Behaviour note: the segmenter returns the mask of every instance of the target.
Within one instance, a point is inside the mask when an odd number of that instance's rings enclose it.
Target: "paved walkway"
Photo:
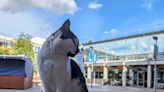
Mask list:
[[[127,87],[113,86],[94,86],[93,88],[87,87],[89,88],[89,92],[153,92],[153,89],[141,88],[131,87]],[[40,88],[38,87],[34,87],[26,90],[19,90],[5,89],[0,89],[0,92],[40,92]],[[164,89],[158,89],[157,92],[164,92]]]
[[[96,86],[98,87],[89,88],[90,92],[153,92],[153,89],[143,88],[132,87],[128,87],[114,86]],[[164,92],[164,89],[158,89],[157,92]]]

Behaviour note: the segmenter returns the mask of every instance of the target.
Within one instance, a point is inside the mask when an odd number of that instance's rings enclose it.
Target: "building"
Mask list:
[[[8,48],[12,48],[13,44],[16,40],[16,38],[8,36],[2,35],[0,35],[0,47]],[[36,53],[39,51],[45,40],[45,39],[39,37],[35,37],[31,39],[31,40],[35,54]]]
[[[11,48],[13,44],[14,41],[15,43],[15,39],[12,37],[1,35],[0,36],[0,47],[4,47]]]
[[[154,63],[157,62],[157,80],[158,84],[157,87],[160,88],[164,88],[164,30],[153,32],[152,32],[123,37],[111,39],[109,40],[100,41],[87,43],[84,44],[85,62],[86,67],[86,73],[87,83],[91,83],[92,76],[91,71],[92,73],[92,64],[89,60],[88,53],[92,52],[96,53],[96,63],[93,63],[93,70],[94,68],[93,75],[93,79],[94,83],[99,84],[121,85],[124,86],[137,86],[146,87],[150,88],[153,87],[154,72]],[[158,51],[157,60],[156,62],[153,55],[154,53],[154,47],[155,41],[153,40],[153,36],[157,36],[158,38]],[[91,52],[91,48],[92,46],[93,50]]]
[[[31,39],[31,40],[35,54],[36,53],[41,49],[41,47],[45,41],[45,39],[39,37],[35,37]]]

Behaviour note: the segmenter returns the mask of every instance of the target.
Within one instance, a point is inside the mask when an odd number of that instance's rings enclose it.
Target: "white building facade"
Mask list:
[[[93,52],[97,54],[97,62],[93,64],[94,69],[93,78],[94,83],[99,84],[106,85],[110,85],[131,86],[135,86],[146,87],[150,88],[153,87],[154,77],[154,63],[157,62],[157,83],[158,81],[157,87],[160,88],[164,88],[164,30],[159,31],[142,34],[140,34],[124,37],[107,40],[95,42],[88,43],[84,44],[85,59],[86,69],[86,74],[87,82],[90,83],[92,78],[91,75],[92,67],[92,63],[88,61],[88,53],[92,51],[90,51],[90,47],[93,47]],[[157,44],[159,48],[158,49],[157,61],[156,62],[153,55],[154,53],[154,47],[155,41],[153,40],[153,36],[157,36],[158,38],[158,42]]]

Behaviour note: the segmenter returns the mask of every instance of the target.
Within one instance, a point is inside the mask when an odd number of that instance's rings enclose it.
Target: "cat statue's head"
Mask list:
[[[55,32],[50,35],[47,39],[45,43],[46,44],[45,48],[50,48],[46,50],[48,50],[52,53],[50,54],[54,54],[65,55],[73,57],[79,52],[79,47],[78,49],[79,44],[79,40],[78,39],[70,29],[70,20],[68,20],[70,19],[66,20],[62,26]]]

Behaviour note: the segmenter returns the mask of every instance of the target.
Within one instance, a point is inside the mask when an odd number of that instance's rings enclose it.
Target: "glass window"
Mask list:
[[[108,78],[112,80],[112,81],[117,80],[115,81],[120,81],[121,83],[122,77],[122,70],[120,69],[109,69],[108,72]]]
[[[158,47],[159,47],[158,51],[160,52],[164,52],[164,34],[161,34],[157,37],[159,37],[158,40]]]
[[[154,47],[155,41],[153,40],[153,36],[155,35],[148,36],[150,37],[150,53],[154,53]]]
[[[111,61],[116,60],[116,55],[117,57],[116,50],[116,40],[115,42],[111,42],[107,43],[107,47],[108,57],[108,61],[113,60]]]
[[[86,75],[88,74],[87,67],[85,67],[85,78],[89,77]]]
[[[3,46],[3,42],[0,42],[0,46]]]
[[[97,55],[97,62],[102,61],[106,61],[107,56],[106,58],[107,52],[106,43],[100,43],[102,44],[97,44],[93,46],[94,50],[95,53],[96,51]]]
[[[133,38],[131,39],[127,39],[126,46],[127,49],[126,50],[127,60],[132,60],[136,59],[136,58],[138,51],[138,39],[137,38]]]
[[[97,54],[97,61],[105,61],[122,60],[132,60],[143,59],[147,59],[153,56],[154,51],[154,47],[155,41],[153,40],[153,36],[157,36],[158,38],[158,44],[159,50],[158,50],[160,55],[164,55],[164,34],[161,34],[157,35],[153,35],[140,37],[134,38],[132,38],[120,40],[108,42],[96,44],[90,46],[93,46],[94,50]],[[86,50],[85,53],[86,57],[85,55],[86,59],[89,51],[89,50]],[[86,49],[86,47],[89,48],[89,46],[84,46]]]
[[[126,52],[126,40],[119,40],[121,41],[117,41],[116,44],[115,48],[117,56],[118,55],[125,55],[126,54],[125,50]]]
[[[158,74],[158,83],[164,83],[164,71],[159,71]]]
[[[139,37],[138,40],[138,52],[137,50],[138,54],[148,54],[150,51],[150,42],[151,36],[147,36],[145,37]]]
[[[138,43],[137,45],[138,41],[137,38],[131,38],[133,39],[128,39],[127,42],[126,46],[127,50],[126,53],[127,55],[132,54],[137,54]]]
[[[96,69],[95,72],[95,78],[103,78],[103,69]]]

